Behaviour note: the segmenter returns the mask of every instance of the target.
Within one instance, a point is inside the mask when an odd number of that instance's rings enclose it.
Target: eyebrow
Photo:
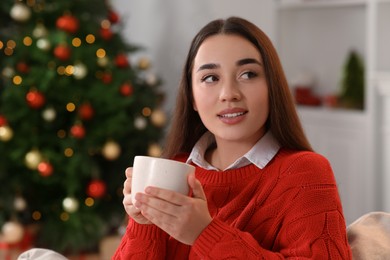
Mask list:
[[[237,66],[242,66],[248,64],[258,64],[259,66],[263,66],[261,62],[253,58],[243,58],[245,59],[238,60],[236,63]],[[206,70],[216,69],[222,67],[218,64],[214,63],[209,63],[200,66],[197,71]]]
[[[259,66],[263,66],[261,62],[253,58],[244,58],[246,59],[242,59],[236,62],[236,65],[239,66],[245,65],[248,64],[258,64]]]
[[[213,69],[220,68],[220,65],[213,63],[207,63],[209,64],[205,64],[199,67],[197,71],[205,70],[210,69],[210,70]]]

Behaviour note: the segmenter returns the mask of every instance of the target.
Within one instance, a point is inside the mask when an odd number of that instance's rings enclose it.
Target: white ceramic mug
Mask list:
[[[188,175],[193,172],[195,172],[195,167],[185,163],[172,160],[147,156],[135,156],[134,160],[132,176],[132,185],[131,190],[132,198],[132,202],[135,203],[135,194],[139,192],[144,193],[145,188],[148,186],[153,186],[175,191],[188,196],[189,191],[188,180]]]

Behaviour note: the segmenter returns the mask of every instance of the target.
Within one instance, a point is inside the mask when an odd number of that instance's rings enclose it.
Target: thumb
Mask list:
[[[196,178],[194,173],[190,173],[188,177],[188,183],[190,187],[192,190],[192,197],[201,199],[206,201],[206,196],[204,192],[203,188],[199,180],[197,179]]]

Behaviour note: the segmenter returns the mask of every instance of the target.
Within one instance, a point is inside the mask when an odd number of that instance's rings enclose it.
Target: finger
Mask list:
[[[142,216],[149,222],[154,224],[155,225],[165,231],[174,230],[175,228],[175,224],[174,218],[176,218],[175,216],[167,215],[168,214],[163,214],[157,210],[149,207],[146,209],[141,211]]]
[[[194,173],[190,173],[188,177],[188,183],[190,187],[192,190],[193,196],[194,198],[198,198],[204,200],[206,200],[206,196],[204,192],[203,188],[199,180],[197,180]]]
[[[141,224],[146,224],[150,221],[145,218],[142,214],[140,209],[139,209],[134,206],[127,206],[126,208],[125,206],[126,213],[133,219],[137,222]]]
[[[145,194],[155,197],[156,197],[161,200],[169,202],[170,204],[174,204],[179,206],[185,204],[188,198],[188,196],[181,194],[177,192],[165,189],[155,187],[151,186],[149,186],[145,188]]]
[[[177,215],[173,213],[178,211],[174,209],[178,207],[178,206],[162,200],[139,193],[136,197],[137,201],[135,202],[135,206],[140,210],[142,215],[147,219],[164,230],[166,230],[167,226],[172,225],[177,217]]]
[[[182,205],[174,203],[180,200],[174,198],[176,193],[176,195],[181,195],[174,192],[167,190],[163,190],[161,191],[157,191],[156,194],[160,194],[160,196],[165,193],[164,191],[172,195],[164,195],[161,197],[153,196],[152,197],[150,193],[145,194],[139,193],[136,194],[135,199],[136,199],[135,206],[138,207],[142,204],[155,209],[162,212],[166,214],[174,215],[176,214],[172,213],[178,210],[178,208]],[[167,198],[167,200],[165,199],[163,198]]]
[[[133,206],[132,198],[131,194],[126,194],[128,195],[125,195],[122,201],[122,202],[125,207],[128,206]]]
[[[122,202],[127,213],[131,216],[137,215],[142,211],[139,209],[133,205],[131,195],[126,195],[128,196],[125,196]]]
[[[124,183],[123,194],[126,195],[131,193],[131,179],[126,179]]]
[[[133,168],[132,167],[128,167],[127,169],[126,167],[125,173],[126,177],[131,179],[132,177],[132,170]]]
[[[125,196],[131,193],[132,177],[132,167],[130,167],[125,170],[126,180],[125,179],[124,183],[123,193]]]

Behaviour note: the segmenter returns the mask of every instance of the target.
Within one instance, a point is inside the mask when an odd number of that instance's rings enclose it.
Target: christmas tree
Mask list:
[[[362,109],[364,108],[364,83],[365,79],[364,74],[364,64],[362,60],[356,51],[351,51],[348,56],[343,69],[343,76],[341,84],[342,92],[340,98],[340,102],[342,106],[347,108]]]
[[[152,71],[149,59],[137,55],[141,47],[127,43],[121,36],[121,21],[114,9],[105,0],[27,0],[23,1],[3,0],[0,4],[0,137],[0,239],[8,243],[16,243],[22,239],[29,227],[36,227],[34,245],[69,253],[93,250],[101,238],[111,232],[116,232],[125,219],[122,203],[122,193],[125,167],[132,165],[133,156],[143,154],[158,156],[161,149],[159,145],[165,123],[165,116],[161,108],[163,96],[159,88],[161,81]]]

